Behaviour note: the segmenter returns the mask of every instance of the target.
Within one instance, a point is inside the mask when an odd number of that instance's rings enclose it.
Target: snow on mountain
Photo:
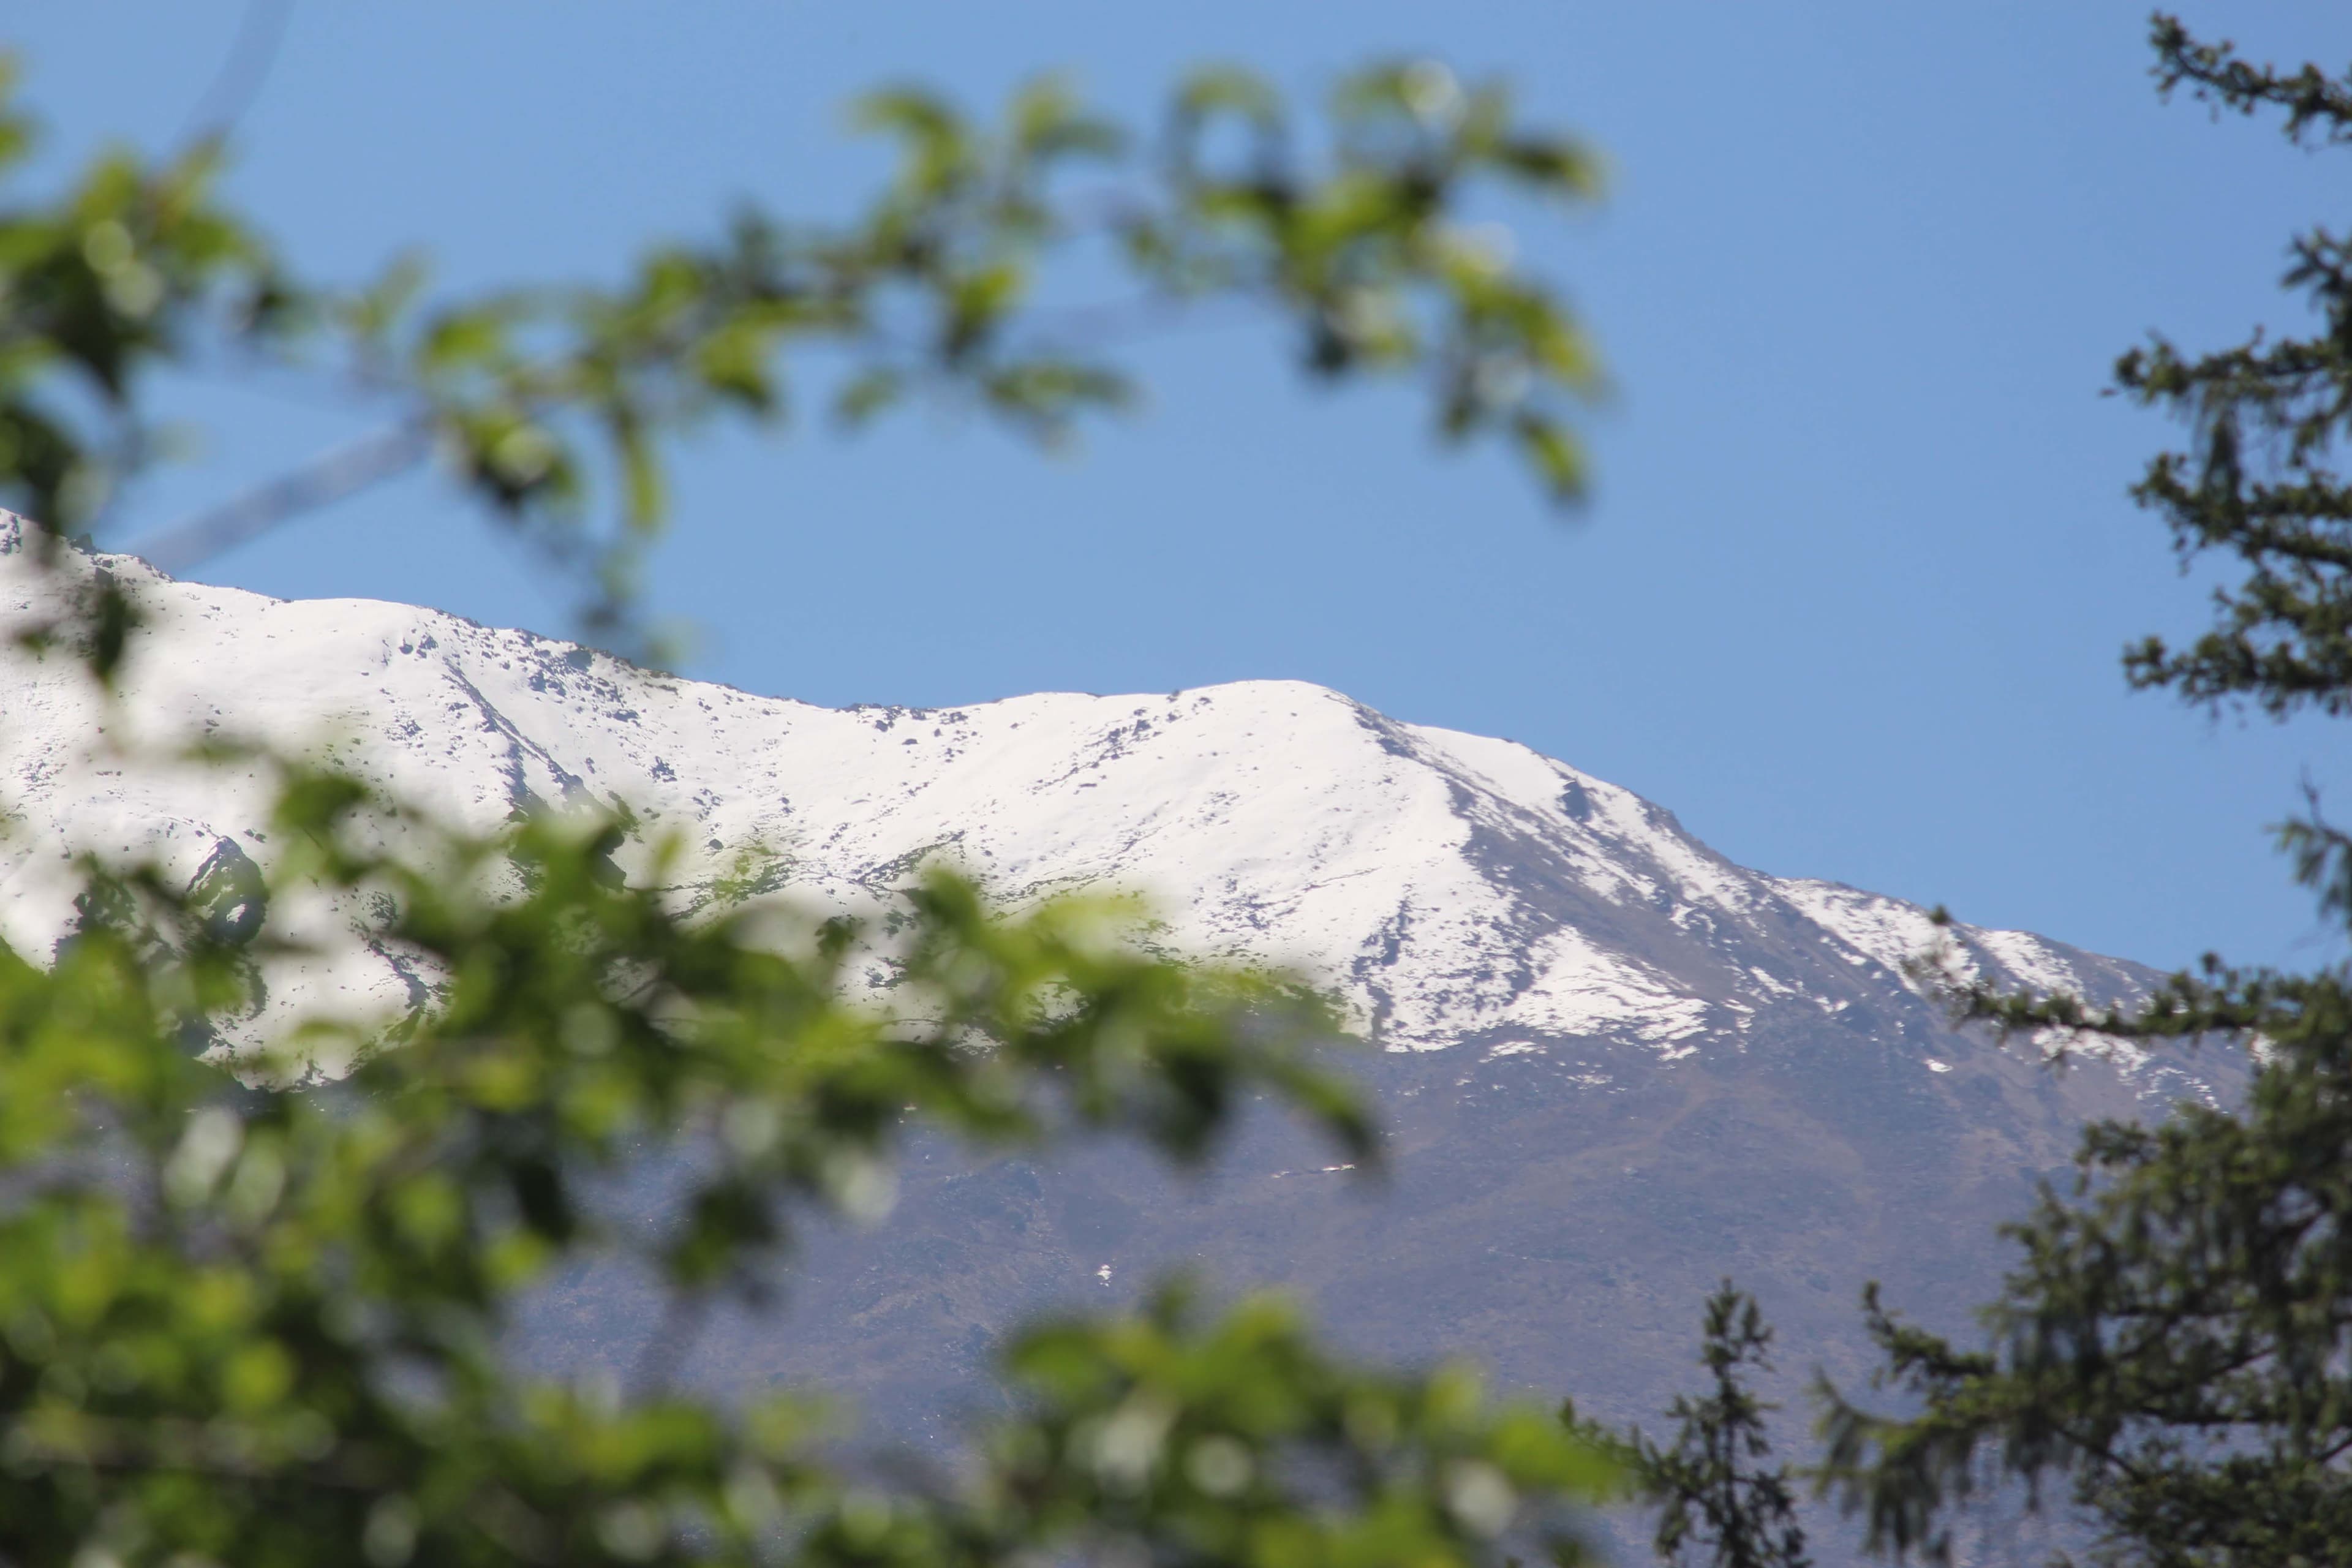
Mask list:
[[[14,819],[0,845],[0,934],[22,951],[46,951],[70,918],[63,846],[157,854],[186,875],[239,860],[268,865],[266,782],[253,770],[135,765],[110,747],[168,748],[209,735],[331,757],[390,791],[482,830],[532,805],[625,804],[650,838],[678,834],[692,849],[688,879],[714,878],[751,843],[782,853],[792,890],[830,906],[869,905],[930,857],[960,864],[1011,900],[1081,887],[1147,892],[1174,950],[1288,963],[1336,988],[1360,1022],[1392,1048],[1540,1052],[1576,1039],[1640,1046],[1672,1062],[1713,1041],[1736,1049],[1761,1018],[1806,1011],[1924,1054],[1939,1020],[1904,967],[1936,934],[1918,908],[1830,883],[1780,879],[1732,865],[1639,796],[1513,742],[1394,721],[1328,689],[1268,680],[1140,696],[1047,693],[952,709],[824,708],[648,673],[581,647],[400,605],[352,600],[289,602],[164,578],[133,557],[69,555],[54,574],[36,567],[17,521],[0,514],[0,630],[53,615],[77,575],[104,571],[132,589],[145,618],[112,710],[69,657],[0,654],[0,805]],[[2010,984],[2111,996],[2138,985],[2145,974],[2028,934],[1956,928],[1952,966]],[[334,994],[396,1005],[415,990],[379,955],[354,949],[272,990],[289,1011]]]
[[[1324,980],[1391,1050],[1342,1058],[1377,1103],[1390,1153],[1378,1196],[1284,1118],[1246,1112],[1210,1171],[1178,1180],[1118,1140],[978,1162],[933,1140],[908,1143],[892,1223],[871,1232],[809,1228],[785,1314],[714,1318],[680,1364],[709,1389],[826,1386],[864,1409],[876,1432],[927,1445],[984,1398],[992,1346],[1036,1312],[1130,1301],[1173,1268],[1297,1291],[1342,1345],[1399,1363],[1467,1352],[1511,1389],[1649,1424],[1689,1379],[1698,1303],[1727,1274],[1759,1296],[1790,1352],[1780,1398],[1812,1366],[1853,1388],[1879,1360],[1852,1305],[1864,1279],[1930,1326],[1958,1332],[2015,1261],[1998,1232],[2047,1181],[2064,1184],[2086,1118],[2147,1116],[2184,1095],[2226,1104],[2244,1089],[2240,1054],[2111,1050],[2063,1075],[1951,1020],[1905,966],[1940,935],[1920,908],[1828,882],[1775,878],[1729,863],[1636,795],[1512,742],[1397,721],[1327,689],[1275,680],[1131,697],[1044,694],[957,709],[823,708],[649,674],[575,646],[383,602],[289,602],[164,579],[132,557],[68,555],[55,575],[33,565],[19,525],[0,512],[0,938],[41,955],[72,921],[73,847],[157,858],[179,876],[256,890],[274,857],[262,769],[156,765],[155,752],[209,736],[324,757],[478,830],[538,805],[625,803],[641,826],[636,872],[664,835],[686,846],[678,896],[690,904],[752,844],[782,855],[782,890],[818,908],[871,909],[929,857],[946,857],[1014,901],[1066,889],[1137,889],[1156,902],[1169,949],[1284,961]],[[327,941],[267,972],[272,1026],[312,1008],[394,1010],[430,997],[431,975],[405,975],[348,931],[347,913],[272,889],[269,921]],[[672,1321],[649,1282],[593,1269],[534,1304],[522,1341],[548,1366],[631,1366]],[[103,704],[74,658],[24,654],[7,634],[47,617],[93,572],[113,573],[144,612],[118,701]],[[2145,988],[2152,973],[2021,932],[1950,928],[1947,973],[2106,1000]]]

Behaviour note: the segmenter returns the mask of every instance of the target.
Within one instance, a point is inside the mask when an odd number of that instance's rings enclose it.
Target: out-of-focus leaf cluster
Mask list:
[[[61,542],[96,524],[124,482],[171,443],[145,413],[142,383],[162,366],[186,363],[229,337],[257,345],[283,345],[300,334],[304,314],[295,291],[251,226],[214,198],[222,148],[207,139],[159,163],[121,148],[104,153],[61,193],[26,204],[0,204],[0,504],[38,521],[34,550],[47,563]],[[120,659],[131,620],[126,602],[101,580],[71,629],[79,650],[103,676]],[[16,180],[35,148],[37,126],[17,103],[15,63],[0,53],[0,183]],[[38,641],[45,629],[27,626],[25,637]]]
[[[845,1556],[873,1568],[914,1568],[957,1555],[940,1547],[965,1531],[994,1543],[990,1557],[1021,1547],[1086,1560],[1338,1568],[1500,1563],[1507,1544],[1568,1563],[1583,1558],[1575,1505],[1615,1493],[1621,1474],[1603,1447],[1563,1428],[1541,1407],[1487,1400],[1475,1373],[1453,1364],[1417,1376],[1358,1369],[1333,1356],[1289,1302],[1263,1297],[1213,1317],[1179,1287],[1162,1290],[1140,1313],[1118,1319],[1083,1318],[1033,1329],[1008,1351],[1007,1372],[1020,1413],[986,1435],[984,1479],[961,1506]]]
[[[0,1563],[247,1565],[948,1562],[1016,1568],[1072,1552],[1160,1562],[1500,1566],[1507,1547],[1579,1551],[1568,1507],[1601,1497],[1614,1472],[1605,1445],[1481,1395],[1459,1369],[1411,1376],[1349,1366],[1271,1300],[1209,1314],[1171,1291],[1143,1312],[1049,1326],[1013,1352],[1013,1400],[952,1483],[844,1483],[817,1460],[818,1417],[787,1394],[720,1402],[681,1392],[676,1378],[707,1303],[768,1299],[806,1215],[880,1216],[898,1142],[924,1127],[987,1151],[1094,1132],[1133,1135],[1179,1163],[1202,1159],[1248,1099],[1277,1099],[1370,1167],[1379,1142],[1358,1092],[1311,1054],[1336,1031],[1325,1008],[1279,978],[1150,956],[1118,906],[1065,899],[1005,916],[953,875],[924,876],[879,925],[787,918],[748,874],[700,906],[615,868],[626,819],[532,815],[486,838],[386,808],[345,776],[287,767],[272,832],[278,865],[215,865],[185,882],[150,864],[84,863],[78,927],[48,954],[0,950]],[[915,90],[866,100],[859,120],[898,142],[898,172],[848,223],[793,227],[749,213],[714,243],[656,248],[616,288],[530,286],[468,300],[434,297],[415,260],[353,291],[296,285],[210,193],[216,146],[161,163],[110,153],[58,195],[0,209],[0,498],[31,515],[41,568],[159,453],[142,380],[200,362],[308,370],[389,412],[388,440],[238,502],[232,535],[437,450],[464,488],[588,580],[591,623],[634,637],[636,556],[667,518],[668,443],[721,415],[774,426],[812,376],[850,425],[917,394],[965,402],[1045,442],[1130,394],[1101,353],[1134,304],[1046,320],[1038,297],[1087,247],[1143,284],[1147,313],[1234,297],[1299,321],[1318,374],[1428,373],[1447,436],[1507,432],[1556,495],[1578,483],[1562,405],[1597,384],[1567,314],[1461,217],[1474,184],[1493,175],[1562,197],[1591,189],[1582,155],[1512,126],[1503,99],[1419,68],[1353,79],[1336,100],[1331,147],[1310,158],[1286,142],[1268,94],[1228,72],[1185,90],[1160,162],[1050,82],[1024,90],[993,128]],[[602,1258],[659,1279],[673,1305],[636,1366],[535,1379],[502,1351],[520,1301],[560,1271]],[[407,1009],[278,1019],[269,978],[326,955],[285,934],[286,905],[366,911],[351,931],[419,988]],[[139,646],[133,598],[101,569],[24,644],[65,646],[110,683]],[[1211,123],[1245,98],[1258,135],[1246,176],[1213,173]],[[600,1201],[647,1161],[679,1173],[656,1216]],[[0,175],[21,178],[33,127],[0,91]]]
[[[1126,405],[1135,387],[1108,353],[1121,338],[1223,300],[1296,326],[1303,366],[1324,380],[1403,375],[1425,384],[1444,437],[1501,437],[1554,500],[1580,497],[1586,476],[1570,415],[1601,385],[1592,347],[1560,298],[1517,261],[1508,230],[1473,217],[1493,185],[1568,206],[1597,194],[1595,161],[1573,142],[1523,127],[1499,87],[1463,88],[1441,67],[1424,62],[1370,69],[1342,80],[1321,123],[1298,129],[1271,87],[1230,68],[1196,75],[1176,95],[1156,152],[1047,79],[1021,90],[992,125],[916,88],[873,93],[856,105],[856,124],[895,143],[897,168],[865,210],[843,223],[788,223],[748,207],[716,238],[656,247],[615,286],[530,284],[469,298],[434,294],[422,259],[405,257],[358,290],[292,284],[248,226],[211,202],[216,145],[155,167],[112,153],[65,194],[0,211],[0,494],[53,532],[77,532],[156,448],[131,414],[136,376],[196,345],[303,366],[375,405],[392,422],[366,461],[246,498],[234,537],[437,452],[465,489],[579,578],[591,632],[642,652],[635,597],[643,552],[668,519],[670,445],[719,416],[781,428],[800,400],[822,399],[849,426],[919,396],[976,410],[1027,438],[1056,445],[1089,414]],[[0,99],[0,178],[20,161],[33,127],[9,97]],[[201,530],[159,546],[176,557],[216,547]],[[1067,297],[1108,281],[1111,296],[1091,305]]]
[[[1571,1543],[1560,1506],[1600,1495],[1606,1463],[1537,1415],[1486,1406],[1460,1372],[1411,1378],[1349,1369],[1272,1302],[1207,1316],[1168,1296],[1143,1316],[1067,1323],[1032,1334],[1014,1352],[1015,1409],[981,1440],[965,1482],[888,1490],[837,1480],[814,1458],[815,1417],[790,1397],[723,1404],[678,1393],[669,1379],[684,1347],[665,1342],[635,1383],[534,1381],[500,1352],[518,1300],[553,1271],[594,1257],[635,1257],[683,1304],[768,1297],[802,1214],[877,1218],[888,1206],[892,1150],[919,1125],[987,1150],[1095,1131],[1132,1133],[1177,1161],[1199,1159],[1247,1097],[1272,1092],[1363,1162],[1378,1146],[1356,1092],[1307,1054],[1333,1026],[1314,1000],[1271,978],[1145,955],[1112,905],[1065,900],[1005,917],[945,873],[912,888],[888,935],[840,920],[797,923],[755,900],[680,915],[676,898],[614,875],[621,822],[534,816],[488,839],[441,832],[411,815],[398,856],[377,850],[382,809],[341,776],[291,773],[269,837],[291,847],[269,889],[89,864],[79,926],[43,965],[0,947],[0,1560],[245,1563],[1012,1563],[1118,1540],[1156,1560],[1491,1564],[1530,1528]],[[237,1049],[268,964],[299,952],[249,917],[300,886],[373,911],[362,938],[427,982],[430,997],[388,1027],[332,1016]],[[639,1162],[666,1159],[688,1172],[662,1216],[615,1215],[593,1195]],[[301,1077],[313,1053],[362,1044],[357,1068],[332,1084]],[[850,984],[852,959],[891,971],[885,1003]]]
[[[63,192],[35,203],[0,205],[0,503],[37,518],[52,537],[78,533],[96,521],[120,479],[152,457],[159,434],[139,416],[140,381],[158,366],[186,360],[221,330],[265,339],[295,330],[299,314],[291,290],[250,226],[217,203],[213,189],[222,150],[209,140],[158,163],[120,148],[102,154]],[[34,148],[37,127],[16,101],[14,63],[0,57],[0,181],[18,178]]]
[[[1567,410],[1601,388],[1598,360],[1584,332],[1552,290],[1516,266],[1512,235],[1496,224],[1466,221],[1465,201],[1481,182],[1492,182],[1560,205],[1598,195],[1599,164],[1580,143],[1521,126],[1501,86],[1465,87],[1439,63],[1418,61],[1374,68],[1344,80],[1331,98],[1331,167],[1304,166],[1295,150],[1300,139],[1279,97],[1265,81],[1234,68],[1200,74],[1179,95],[1165,142],[1171,202],[1123,223],[1128,246],[1149,276],[1182,297],[1239,291],[1277,304],[1299,321],[1304,364],[1320,376],[1409,372],[1428,378],[1441,433],[1451,441],[1495,432],[1511,442],[1549,496],[1565,502],[1581,497],[1588,478]]]

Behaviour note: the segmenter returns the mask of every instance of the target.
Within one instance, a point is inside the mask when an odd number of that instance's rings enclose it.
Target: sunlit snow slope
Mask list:
[[[821,708],[649,674],[573,645],[371,600],[285,602],[164,579],[131,556],[71,557],[58,576],[35,567],[12,518],[0,531],[0,617],[17,624],[54,611],[66,582],[100,569],[133,586],[144,615],[120,711],[109,719],[75,660],[10,653],[0,671],[0,796],[16,819],[0,851],[0,928],[18,947],[44,948],[67,922],[64,846],[162,852],[187,875],[237,856],[268,865],[266,789],[248,773],[133,767],[93,743],[100,733],[159,747],[210,733],[331,755],[394,793],[487,828],[518,807],[590,800],[627,805],[650,837],[684,834],[709,875],[754,841],[783,853],[793,889],[828,903],[865,903],[934,857],[960,864],[1013,900],[1061,889],[1118,887],[1150,894],[1177,950],[1279,959],[1332,984],[1391,1047],[1538,1047],[1567,1037],[1642,1044],[1672,1060],[1710,1037],[1736,1041],[1763,1015],[1795,1008],[1832,1016],[1910,984],[1899,969],[1933,934],[1916,908],[1831,884],[1779,879],[1729,864],[1645,800],[1513,742],[1395,721],[1333,690],[1270,680],[1151,695],[1041,694],[960,709]],[[2125,969],[2026,934],[1961,930],[1965,963],[2008,983],[2110,994],[2132,983]],[[325,980],[331,988],[404,996],[407,984],[362,952]]]

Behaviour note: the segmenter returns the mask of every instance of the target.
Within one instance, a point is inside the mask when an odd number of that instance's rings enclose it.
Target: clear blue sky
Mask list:
[[[2166,428],[2098,393],[2112,358],[2152,326],[2200,345],[2292,319],[2273,285],[2293,227],[2344,216],[2347,154],[2299,154],[2266,130],[2153,99],[2139,5],[1640,4],[992,4],[303,3],[243,128],[233,189],[309,274],[356,278],[402,245],[425,244],[452,281],[609,277],[649,237],[708,230],[738,195],[803,215],[841,212],[880,166],[841,132],[840,104],[862,86],[914,77],[984,103],[1040,66],[1068,66],[1100,100],[1141,115],[1185,63],[1237,57],[1309,93],[1353,61],[1409,50],[1514,79],[1535,115],[1588,135],[1617,170],[1604,211],[1525,239],[1596,327],[1622,394],[1592,427],[1600,492],[1582,521],[1562,527],[1500,458],[1439,455],[1404,399],[1303,391],[1272,332],[1228,327],[1174,336],[1138,354],[1151,405],[1062,461],[920,417],[864,440],[712,441],[690,457],[677,534],[657,561],[657,602],[709,635],[689,672],[812,701],[966,702],[1042,689],[1156,690],[1259,676],[1326,682],[1402,718],[1510,736],[1650,795],[1734,858],[1780,873],[1829,877],[2163,964],[2217,947],[2240,959],[2302,963],[2331,953],[2261,831],[2293,806],[2304,774],[2352,795],[2343,730],[2210,721],[2123,688],[2116,653],[2128,637],[2198,625],[2202,595],[2122,492]],[[280,595],[390,596],[560,634],[564,609],[469,510],[422,480],[320,514],[213,563],[199,575]],[[87,2],[11,17],[57,167],[110,135],[162,146],[188,121],[236,33],[241,4]],[[221,387],[187,405],[215,426],[206,460],[144,494],[134,532],[360,428],[335,413]],[[2191,5],[2189,22],[2280,58],[2352,59],[2352,12],[2336,4]]]

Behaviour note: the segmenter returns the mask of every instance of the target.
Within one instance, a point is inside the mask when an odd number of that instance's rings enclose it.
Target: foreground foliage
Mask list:
[[[0,205],[0,499],[58,538],[108,526],[126,484],[170,449],[142,398],[158,372],[192,366],[304,376],[378,419],[356,440],[140,546],[167,572],[436,455],[464,491],[575,579],[588,631],[626,651],[647,647],[637,601],[638,563],[667,519],[667,452],[674,438],[722,416],[780,430],[803,401],[853,426],[918,396],[975,411],[1023,437],[1052,445],[1137,391],[1110,352],[1122,341],[1219,305],[1249,308],[1290,331],[1301,369],[1325,382],[1402,378],[1420,384],[1444,441],[1499,440],[1554,500],[1580,497],[1586,470],[1570,416],[1602,386],[1594,350],[1555,289],[1515,261],[1508,232],[1466,216],[1502,190],[1571,206],[1597,195],[1597,163],[1575,141],[1520,123],[1499,85],[1464,86],[1440,64],[1377,65],[1343,79],[1323,116],[1301,117],[1265,82],[1234,68],[1198,71],[1173,92],[1156,136],[1145,137],[1090,110],[1050,78],[1020,91],[992,126],[928,91],[898,88],[860,100],[855,122],[897,145],[896,173],[850,222],[793,222],[746,207],[712,238],[659,244],[616,286],[522,284],[474,298],[432,296],[421,258],[403,257],[369,285],[338,289],[303,279],[215,191],[224,148],[213,138],[163,163],[110,154],[63,192]],[[9,101],[0,60],[0,178],[19,179],[37,127]]]
[[[1303,1054],[1330,1026],[1312,1003],[1261,978],[1140,956],[1103,908],[1066,902],[999,919],[966,883],[934,876],[908,897],[887,1011],[844,1000],[843,963],[866,934],[837,921],[783,942],[756,902],[690,921],[612,876],[613,824],[549,819],[394,858],[361,849],[373,804],[332,776],[290,783],[271,837],[306,848],[279,876],[368,895],[373,941],[438,982],[436,996],[341,1082],[281,1087],[299,1058],[224,1052],[220,1025],[245,1016],[272,940],[149,871],[93,871],[82,925],[44,966],[0,950],[0,1561],[14,1563],[1007,1563],[1078,1550],[1179,1562],[1350,1564],[1497,1563],[1507,1531],[1574,1550],[1560,1503],[1600,1494],[1607,1462],[1539,1411],[1490,1405],[1459,1370],[1408,1376],[1348,1366],[1279,1301],[1249,1300],[1219,1313],[1168,1292],[1138,1316],[1078,1320],[1031,1331],[1009,1353],[1014,1413],[978,1436],[966,1475],[896,1491],[844,1484],[820,1462],[814,1410],[787,1395],[723,1405],[673,1384],[683,1338],[708,1302],[768,1295],[801,1215],[878,1212],[893,1145],[924,1125],[985,1150],[1091,1129],[1134,1134],[1175,1160],[1197,1159],[1244,1097],[1272,1092],[1363,1161],[1378,1145],[1353,1091]],[[665,1279],[675,1306],[632,1379],[532,1380],[499,1353],[520,1297],[588,1257],[633,1258]],[[667,1214],[623,1221],[598,1210],[599,1182],[667,1155],[691,1172]],[[317,1032],[274,1047],[308,1052],[332,1038]]]
[[[1102,1562],[1418,1568],[1580,1555],[1576,1511],[1615,1484],[1606,1449],[1537,1410],[1488,1402],[1462,1368],[1396,1373],[1333,1355],[1290,1305],[1254,1297],[1218,1309],[1171,1287],[1138,1310],[1037,1326],[1007,1350],[1008,1408],[944,1475],[844,1479],[817,1405],[788,1390],[716,1399],[687,1384],[694,1327],[717,1302],[770,1300],[808,1216],[880,1217],[895,1147],[926,1129],[984,1152],[1086,1133],[1133,1136],[1179,1163],[1202,1159],[1246,1100],[1277,1099],[1368,1165],[1379,1144],[1358,1095],[1310,1053],[1336,1032],[1314,1000],[1269,977],[1150,957],[1116,909],[1067,900],[1003,916],[953,876],[921,879],[879,926],[796,917],[745,886],[698,913],[661,889],[662,860],[620,874],[625,819],[544,816],[471,838],[328,774],[286,768],[268,886],[184,885],[155,864],[85,861],[78,927],[49,953],[0,950],[0,1565],[784,1563],[865,1568]],[[1128,326],[1212,300],[1255,303],[1294,328],[1315,375],[1419,377],[1447,439],[1500,436],[1560,500],[1582,485],[1566,408],[1599,387],[1590,349],[1556,298],[1459,210],[1485,181],[1576,201],[1594,185],[1580,149],[1516,124],[1505,96],[1417,64],[1349,78],[1309,152],[1270,89],[1238,71],[1202,73],[1176,94],[1156,161],[1051,82],[1023,92],[992,129],[914,90],[868,99],[860,117],[899,144],[898,174],[856,221],[809,227],[747,213],[714,242],[661,247],[615,289],[521,287],[476,300],[428,300],[414,262],[358,290],[305,284],[215,192],[215,142],[159,163],[110,154],[62,193],[0,209],[0,498],[27,510],[34,561],[90,588],[20,640],[112,686],[139,658],[138,605],[68,550],[164,447],[145,410],[154,376],[194,365],[307,370],[374,402],[383,427],[163,540],[175,565],[437,453],[463,489],[580,575],[591,627],[637,647],[635,560],[665,519],[664,442],[720,414],[780,424],[799,349],[825,349],[845,371],[816,383],[853,424],[916,392],[957,398],[1045,441],[1130,391],[1099,350]],[[670,1302],[635,1365],[533,1377],[503,1354],[520,1302],[559,1272],[599,1259],[659,1278]],[[342,1010],[258,1036],[268,978],[304,954],[276,910],[328,899],[424,991],[398,1014]],[[1105,312],[1037,313],[1049,261],[1076,254],[1140,288]],[[652,1163],[683,1173],[664,1213],[614,1213],[614,1181]],[[0,173],[20,176],[32,124],[0,97]]]
[[[2095,1523],[2099,1560],[2168,1566],[2352,1563],[2352,972],[2341,965],[2304,975],[2231,970],[2210,959],[2202,975],[2178,977],[2142,1009],[2096,1014],[2070,999],[1969,995],[1967,1012],[2007,1029],[2093,1029],[2130,1041],[2258,1038],[2263,1047],[2244,1106],[2183,1105],[2158,1128],[2104,1122],[2086,1131],[2072,1192],[2044,1189],[2033,1213],[2009,1230],[2021,1255],[2000,1296],[1985,1311],[1987,1347],[1967,1352],[1867,1300],[1868,1323],[1885,1357],[1881,1378],[1921,1413],[1888,1418],[1830,1394],[1828,1481],[1866,1520],[1871,1545],[1896,1552],[1948,1551],[1953,1507],[2009,1479],[2068,1478],[2072,1501]],[[2295,239],[2286,282],[2315,308],[2316,331],[2194,356],[2160,339],[2118,363],[2118,388],[2186,420],[2191,445],[2155,458],[2134,493],[2166,518],[2184,555],[2223,550],[2248,569],[2243,584],[2220,595],[2216,627],[2180,650],[2152,638],[2126,655],[2131,677],[2198,703],[2352,713],[2352,489],[2336,465],[2352,411],[2352,241],[2316,229]],[[2282,110],[2290,141],[2334,149],[2352,144],[2352,72],[2257,68],[2159,16],[2154,28],[2159,85],[2242,114]],[[2352,919],[2352,841],[2315,815],[2283,830],[2299,873],[2333,920]]]

